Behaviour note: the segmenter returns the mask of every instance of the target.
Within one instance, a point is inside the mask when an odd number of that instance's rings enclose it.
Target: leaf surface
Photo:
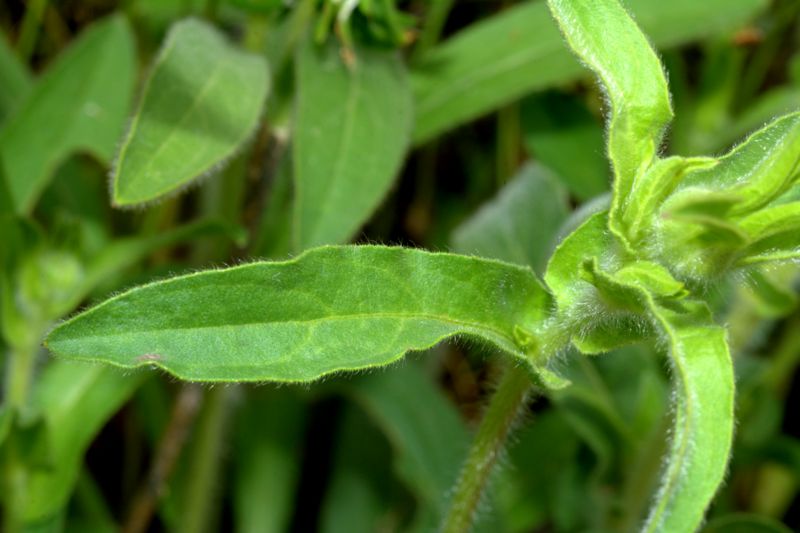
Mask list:
[[[36,84],[32,92],[0,130],[0,156],[5,167],[9,188],[17,213],[29,213],[58,166],[69,155],[77,151],[88,152],[105,164],[111,160],[126,118],[133,91],[136,67],[134,39],[129,25],[124,17],[117,15],[95,24],[61,55]]]
[[[530,270],[494,261],[408,249],[366,246],[362,247],[326,247],[312,250],[288,262],[260,262],[223,270],[202,272],[147,285],[117,296],[57,327],[48,337],[47,346],[58,356],[99,361],[130,368],[151,363],[183,379],[225,381],[308,381],[335,371],[360,369],[391,363],[408,351],[425,349],[456,334],[483,339],[523,362],[529,361],[515,339],[515,327],[534,333],[539,330],[548,312],[549,296]]]
[[[554,245],[555,235],[568,214],[568,198],[564,189],[550,171],[536,164],[529,164],[524,167],[513,180],[504,187],[497,196],[456,229],[453,236],[453,247],[458,253],[473,254],[529,266],[540,272],[545,266]]]
[[[295,104],[293,150],[296,195],[294,213],[295,247],[299,250],[326,244],[337,244],[347,242],[378,206],[392,185],[407,150],[413,116],[411,94],[404,65],[398,54],[362,47],[356,49],[355,65],[348,69],[333,42],[319,49],[308,43],[298,49],[296,68],[297,95]]]
[[[414,143],[422,143],[454,127],[498,108],[528,93],[580,78],[583,70],[567,49],[543,2],[524,2],[484,21],[474,24],[431,50],[413,67],[413,81],[416,106]],[[766,6],[765,0],[673,0],[667,3],[660,0],[628,0],[626,4],[638,23],[657,47],[670,47],[741,26]]]
[[[251,135],[258,123],[268,88],[268,70],[263,59],[238,49],[210,25],[195,19],[189,19],[174,24],[156,58],[131,124],[116,161],[113,185],[113,201],[118,205],[129,205],[150,201],[175,191],[198,177],[214,170],[232,156]]]
[[[714,324],[707,309],[701,304],[687,303],[687,311],[679,313],[653,304],[652,311],[669,342],[675,395],[674,423],[667,461],[659,489],[644,528],[645,531],[695,531],[703,521],[705,512],[725,476],[733,434],[734,382],[733,369],[724,329]]]

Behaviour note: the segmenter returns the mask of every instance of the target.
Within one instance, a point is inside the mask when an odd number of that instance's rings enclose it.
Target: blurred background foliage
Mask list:
[[[292,109],[298,101],[296,65],[303,42],[332,47],[345,66],[356,64],[369,50],[399,58],[408,76],[414,112],[401,169],[353,240],[397,244],[491,256],[543,269],[552,247],[580,213],[597,207],[608,187],[609,170],[603,151],[603,97],[566,49],[542,2],[423,0],[127,0],[5,0],[0,9],[0,157],[9,176],[21,164],[39,189],[25,212],[2,208],[3,352],[37,344],[53,321],[114,291],[174,273],[257,258],[283,258],[304,248],[292,239],[293,176],[304,153],[291,142],[304,132]],[[414,531],[434,529],[500,365],[487,349],[464,342],[446,344],[387,369],[363,375],[335,376],[309,386],[182,384],[154,372],[121,373],[111,369],[54,362],[39,349],[30,397],[12,409],[8,377],[0,427],[5,507],[19,506],[31,531],[320,531],[327,532]],[[634,531],[647,509],[668,437],[668,372],[657,347],[645,344],[591,359],[565,354],[561,364],[574,386],[533,402],[484,503],[479,530],[514,532]],[[181,195],[138,210],[114,210],[108,198],[107,176],[136,97],[171,23],[189,16],[207,19],[243,48],[268,59],[273,85],[257,133],[226,165]],[[677,116],[663,151],[682,155],[721,153],[774,116],[800,108],[800,4],[794,0],[627,0],[627,5],[666,61]],[[728,480],[713,506],[705,532],[800,530],[800,422],[791,409],[800,399],[800,311],[796,302],[798,267],[792,264],[712,287],[718,319],[730,326],[738,384],[736,443]],[[79,40],[116,13],[131,27],[133,39],[108,40],[99,29],[88,45]],[[76,111],[90,104],[110,111],[104,122],[82,125]],[[109,47],[103,68],[81,62],[96,47]],[[367,141],[352,148],[354,164],[382,148]],[[336,87],[319,88],[337,106]]]

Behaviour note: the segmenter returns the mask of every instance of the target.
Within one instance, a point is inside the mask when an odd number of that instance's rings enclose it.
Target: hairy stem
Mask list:
[[[519,412],[524,405],[532,389],[532,383],[529,376],[523,369],[511,366],[507,368],[496,391],[493,395],[479,427],[461,474],[454,491],[449,510],[444,520],[441,530],[445,533],[463,533],[470,530],[481,498]]]

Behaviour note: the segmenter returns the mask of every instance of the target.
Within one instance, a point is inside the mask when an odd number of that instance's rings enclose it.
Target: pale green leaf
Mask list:
[[[361,369],[391,363],[408,351],[425,349],[447,338],[462,335],[485,340],[524,363],[529,359],[516,342],[515,326],[536,334],[548,314],[549,296],[529,269],[494,261],[409,249],[370,246],[362,247],[322,247],[285,262],[259,262],[223,270],[201,272],[147,285],[121,294],[55,328],[45,343],[55,354],[71,358],[100,361],[128,368],[151,364],[184,379],[235,381],[308,381],[336,371]]]
[[[540,165],[528,164],[520,170],[517,176],[501,190],[497,197],[488,203],[455,230],[453,237],[453,249],[460,253],[479,255],[533,267],[537,271],[542,271],[555,244],[555,235],[568,214],[568,198],[564,189],[550,171]]]
[[[115,413],[137,388],[147,374],[140,373],[123,373],[118,370],[97,365],[88,365],[65,361],[50,362],[38,380],[33,395],[32,405],[43,414],[48,431],[48,442],[51,455],[49,464],[45,468],[33,470],[27,486],[24,515],[27,521],[38,522],[53,515],[66,505],[83,463],[83,455],[95,436],[111,416]]]
[[[484,21],[474,24],[426,53],[413,68],[413,80],[416,108],[414,139],[416,143],[427,141],[449,129],[500,107],[528,93],[571,81],[581,76],[583,70],[566,48],[543,2],[524,2]],[[671,0],[628,0],[625,4],[632,12],[637,22],[658,47],[670,47],[717,33],[735,29],[747,22],[768,4],[763,0]]]
[[[5,167],[9,188],[18,213],[28,213],[60,163],[77,150],[87,152],[107,164],[111,159],[124,125],[133,91],[136,70],[135,47],[132,32],[125,18],[118,15],[93,25],[55,61],[36,84],[32,92],[0,130],[0,153]]]
[[[644,528],[647,532],[695,531],[702,522],[706,511],[725,475],[733,437],[734,377],[724,329],[714,324],[703,304],[687,304],[686,312],[679,313],[653,304],[652,310],[669,343],[675,395],[674,421],[667,461],[659,489]]]
[[[625,200],[628,199],[640,176],[656,158],[664,130],[673,117],[666,79],[660,61],[644,35],[617,0],[601,0],[589,3],[570,0],[549,0],[548,4],[568,43],[575,52],[599,77],[610,103],[611,111],[608,129],[607,149],[614,173],[614,191],[610,216],[610,225],[615,232],[622,232],[620,221]]]
[[[588,200],[608,190],[610,182],[608,164],[604,156],[605,147],[604,134],[600,123],[577,97],[565,93],[547,92],[524,99],[521,104],[521,117],[523,129],[523,140],[528,151],[535,159],[551,169],[568,188],[573,195],[580,200]]]
[[[397,53],[362,47],[355,48],[354,64],[349,69],[340,56],[338,46],[332,42],[318,49],[309,43],[299,47],[296,66],[296,80],[297,92],[295,104],[293,149],[295,190],[296,194],[294,216],[295,246],[299,250],[325,244],[338,244],[348,241],[379,205],[391,186],[403,160],[408,146],[413,115],[411,95],[404,64]]]
[[[31,90],[34,84],[32,76],[9,45],[4,36],[0,35],[0,123],[21,103]]]
[[[115,163],[113,186],[113,202],[118,205],[130,205],[150,201],[175,191],[198,177],[212,172],[233,155],[252,134],[258,123],[268,88],[268,73],[265,61],[234,46],[212,26],[194,19],[177,22],[171,29],[156,58],[128,132]]]

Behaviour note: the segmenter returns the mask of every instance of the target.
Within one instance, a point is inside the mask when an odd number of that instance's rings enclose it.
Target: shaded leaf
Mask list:
[[[413,81],[416,106],[414,143],[422,143],[454,127],[498,108],[525,94],[576,79],[582,75],[582,68],[566,48],[543,2],[526,2],[467,28],[426,53],[413,68]],[[765,0],[674,0],[667,2],[656,0],[627,0],[626,6],[657,47],[670,47],[740,26],[766,7]]]
[[[131,124],[116,161],[113,184],[113,202],[118,205],[129,205],[150,201],[175,191],[199,176],[212,172],[233,155],[250,136],[258,123],[268,88],[268,74],[265,62],[260,57],[240,51],[211,26],[194,18],[175,23],[156,58]]]
[[[318,245],[347,242],[378,206],[390,188],[405,156],[413,117],[411,95],[403,62],[397,53],[363,47],[355,48],[355,64],[349,69],[339,55],[338,46],[331,42],[319,50],[309,43],[299,47],[296,66],[297,93],[295,102],[293,154],[295,189],[294,232],[296,250],[302,250]]]
[[[5,168],[9,187],[17,213],[29,213],[59,164],[75,151],[86,151],[104,163],[110,162],[127,115],[135,77],[135,48],[132,32],[124,16],[116,15],[94,25],[83,33],[56,61],[37,82],[32,92],[0,130],[0,152]]]
[[[549,170],[539,165],[528,163],[500,192],[497,196],[456,229],[453,235],[453,247],[457,252],[493,258],[533,267],[537,271],[542,271],[553,247],[556,233],[566,218],[569,210],[566,192]]]
[[[34,85],[33,78],[27,68],[19,60],[17,56],[9,45],[4,36],[0,36],[0,123],[24,100]]]

